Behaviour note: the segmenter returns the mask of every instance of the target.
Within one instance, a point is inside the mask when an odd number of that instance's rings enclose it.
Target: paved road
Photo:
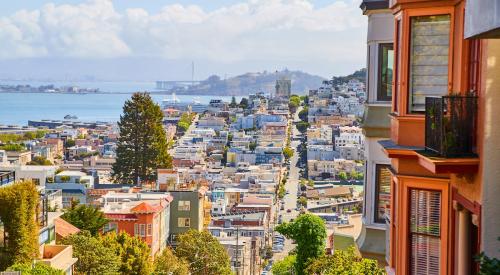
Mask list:
[[[299,212],[295,210],[297,206],[297,196],[299,181],[299,169],[297,165],[299,155],[296,151],[291,159],[289,175],[285,188],[288,192],[283,199],[285,203],[284,210],[279,210],[278,215],[283,215],[283,222],[288,222],[292,219],[296,218]],[[287,256],[289,251],[295,247],[291,240],[286,239],[283,251],[279,253],[275,253],[274,258],[273,256],[274,261],[280,260]],[[290,146],[296,150],[301,141],[292,141]],[[293,125],[292,136],[297,137],[300,133]],[[296,122],[300,120],[298,117],[298,113],[302,108],[301,106],[297,111],[293,120]],[[289,208],[291,211],[289,214],[287,211]],[[281,205],[279,203],[278,207]]]

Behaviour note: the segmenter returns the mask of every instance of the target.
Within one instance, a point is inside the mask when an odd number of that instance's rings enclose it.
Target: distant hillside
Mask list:
[[[352,79],[356,79],[360,81],[361,82],[366,83],[366,68],[362,68],[362,69],[356,71],[352,74],[345,76],[335,76],[330,80],[329,81],[333,86],[341,84],[347,82]]]
[[[277,78],[282,78],[291,79],[292,83],[292,93],[303,95],[307,93],[309,89],[316,89],[321,86],[322,82],[326,79],[319,76],[313,75],[300,71],[294,71],[285,70],[275,73],[265,72],[249,73],[229,78],[225,80],[215,75],[210,77],[199,84],[186,89],[182,88],[175,88],[171,91],[178,94],[217,95],[247,95],[252,93],[261,92],[270,93],[275,91],[275,82]]]

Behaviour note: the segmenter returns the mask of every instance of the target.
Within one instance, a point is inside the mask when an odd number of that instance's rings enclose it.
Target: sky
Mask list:
[[[21,0],[17,1],[2,1],[0,8],[0,79],[26,78],[35,79],[85,78],[103,80],[180,80],[191,79],[191,63],[195,62],[195,79],[203,79],[212,74],[231,76],[247,72],[280,70],[285,68],[304,71],[326,77],[345,75],[365,66],[367,20],[359,8],[360,0],[189,0],[88,0],[84,1],[70,0]]]

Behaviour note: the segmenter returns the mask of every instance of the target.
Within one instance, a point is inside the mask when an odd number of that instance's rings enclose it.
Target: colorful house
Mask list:
[[[477,274],[479,268],[473,257],[483,251],[490,257],[500,257],[498,237],[500,233],[500,202],[497,195],[500,191],[498,182],[500,153],[500,118],[498,114],[500,82],[500,41],[491,38],[499,38],[500,18],[498,12],[500,5],[498,1],[452,0],[391,0],[389,6],[394,16],[394,65],[391,115],[389,115],[391,126],[390,139],[379,141],[385,153],[391,160],[391,210],[389,215],[390,239],[388,272],[392,274]]]

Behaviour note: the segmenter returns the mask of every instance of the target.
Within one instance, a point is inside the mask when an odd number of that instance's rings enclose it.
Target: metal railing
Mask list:
[[[477,114],[477,97],[472,95],[463,96],[459,95],[451,95],[440,97],[426,97],[425,108],[426,106],[425,117],[425,146],[426,150],[443,157],[471,157],[476,155],[476,136]]]

